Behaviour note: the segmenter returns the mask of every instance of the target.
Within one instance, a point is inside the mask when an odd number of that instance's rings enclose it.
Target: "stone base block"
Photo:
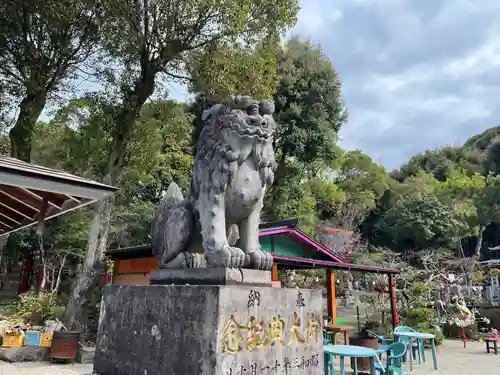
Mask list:
[[[266,271],[250,269],[218,268],[188,268],[184,269],[159,269],[151,271],[151,285],[206,285],[249,285],[272,286],[271,271]]]
[[[111,285],[104,289],[94,366],[94,372],[100,375],[267,375],[323,375],[323,341],[321,316],[322,298],[320,290],[281,289],[269,287],[231,286],[169,286],[165,285],[145,286]]]
[[[28,346],[22,346],[20,347],[0,347],[0,360],[11,362],[37,361],[43,361],[47,359],[48,355],[49,348],[44,347]]]

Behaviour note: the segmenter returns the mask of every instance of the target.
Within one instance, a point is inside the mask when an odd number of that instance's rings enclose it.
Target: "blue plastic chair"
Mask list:
[[[324,345],[331,344],[333,344],[333,332],[331,332],[325,329],[323,329],[323,331]]]
[[[390,345],[387,349],[388,354],[386,363],[377,362],[375,365],[376,369],[381,375],[385,375],[387,374],[391,375],[395,372],[399,373],[399,375],[403,375],[402,372],[402,363],[407,347],[405,343],[401,342],[397,342]]]
[[[405,343],[409,349],[409,356],[413,355],[413,359],[416,359],[416,353],[418,353],[418,360],[420,365],[422,358],[425,363],[424,344],[421,339],[417,339],[416,343],[413,342],[411,338],[399,336],[398,338],[399,342]],[[410,327],[406,326],[399,326],[395,328],[394,332],[418,332]]]
[[[378,340],[382,347],[387,346],[388,346],[394,342],[394,340],[384,337],[386,336],[376,334],[375,332],[371,331],[369,331],[372,336],[378,339]]]

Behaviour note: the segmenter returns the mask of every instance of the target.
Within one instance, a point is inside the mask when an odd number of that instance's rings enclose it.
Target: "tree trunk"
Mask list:
[[[86,307],[95,288],[103,288],[104,264],[103,258],[106,248],[112,208],[114,204],[114,197],[110,197],[98,203],[94,212],[94,217],[89,234],[83,270],[78,275],[71,299],[68,304],[64,320],[69,329],[80,330],[85,336],[88,326],[88,318],[85,313]],[[134,125],[146,100],[153,94],[155,86],[155,77],[158,67],[148,61],[141,61],[141,76],[135,81],[133,89],[123,88],[124,99],[121,109],[114,119],[113,141],[108,156],[106,173],[103,179],[105,184],[115,185],[124,165],[124,155],[129,141],[132,135]]]
[[[94,288],[98,286],[104,275],[104,271],[102,258],[106,249],[107,237],[111,213],[114,201],[114,197],[110,197],[97,203],[96,206],[88,240],[86,256],[84,261],[83,268],[78,274],[75,286],[65,314],[64,320],[69,330],[81,331],[84,335],[87,331],[87,323],[84,311]]]
[[[64,255],[61,259],[60,263],[59,268],[56,279],[53,283],[52,294],[53,292],[56,296],[58,292],[60,287],[62,277],[62,273],[65,265],[67,256],[69,254],[64,254]]]
[[[480,226],[479,228],[476,245],[475,248],[475,255],[478,259],[480,258],[483,240],[483,236],[485,228],[486,227]]]
[[[282,152],[276,171],[274,181],[274,186],[276,187],[280,186],[282,178],[284,174],[286,159],[288,152],[285,148]]]
[[[20,111],[14,126],[10,131],[9,134],[11,142],[11,156],[17,158],[26,162],[30,162],[31,158],[31,147],[33,134],[35,125],[46,103],[46,92],[43,91],[28,93],[21,102],[19,106]]]

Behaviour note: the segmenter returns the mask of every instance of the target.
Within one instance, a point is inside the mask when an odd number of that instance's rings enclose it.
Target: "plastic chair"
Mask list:
[[[377,361],[375,365],[376,370],[382,375],[390,374],[391,375],[396,372],[402,375],[402,361],[406,352],[407,347],[405,343],[401,342],[397,342],[390,345],[387,350],[389,353],[386,364]]]
[[[382,335],[378,335],[378,334],[372,331],[369,331],[372,336],[378,339],[379,343],[383,346],[388,346],[394,342],[394,340],[387,338],[386,337]]]
[[[331,344],[333,344],[333,332],[323,329],[323,331],[324,345]]]
[[[323,329],[324,345],[331,344],[333,344],[333,332]],[[327,318],[327,324],[332,324],[332,319],[329,315]]]
[[[410,356],[413,355],[413,359],[416,359],[416,352],[418,352],[418,357],[419,365],[423,357],[425,363],[424,350],[424,344],[421,339],[417,339],[416,343],[413,342],[411,338],[399,336],[398,338],[399,342],[402,342],[406,344],[408,348],[412,348],[409,351]],[[411,327],[405,326],[397,326],[394,331],[395,333],[400,332],[418,332]]]

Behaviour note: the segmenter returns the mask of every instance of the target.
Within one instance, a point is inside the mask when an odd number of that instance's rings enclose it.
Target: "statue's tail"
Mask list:
[[[157,257],[161,268],[163,268],[185,249],[190,239],[194,224],[194,218],[190,202],[184,200],[181,190],[178,185],[172,182],[161,200],[156,210],[152,223],[152,232],[151,234],[153,255]]]

